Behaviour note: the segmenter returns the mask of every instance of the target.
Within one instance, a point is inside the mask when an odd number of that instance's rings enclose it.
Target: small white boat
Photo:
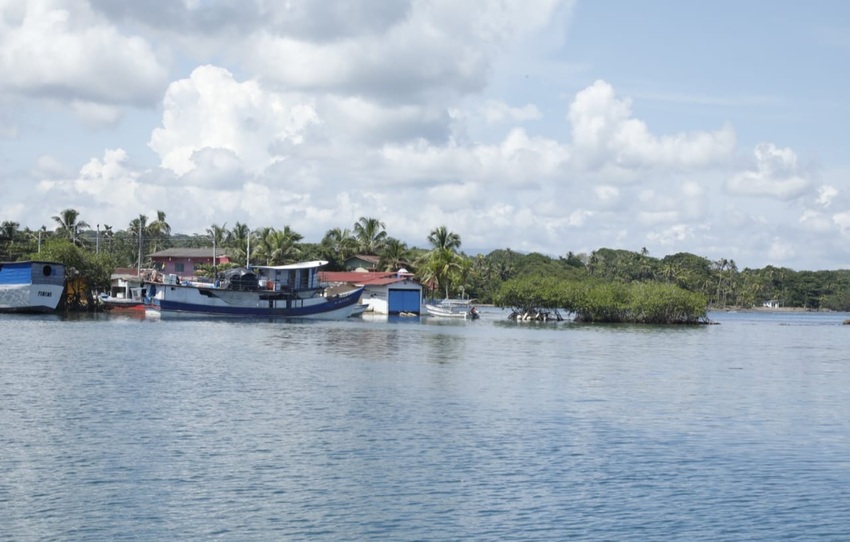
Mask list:
[[[463,299],[445,299],[435,304],[425,304],[426,312],[431,316],[441,318],[472,319],[476,319],[480,316],[477,308],[472,303],[473,300]]]
[[[65,267],[62,263],[38,261],[23,261],[19,262],[0,262],[0,312],[51,312],[55,310],[61,301],[65,285]]]
[[[146,297],[147,288],[140,286],[134,287],[128,286],[122,288],[113,288],[109,294],[103,293],[99,295],[100,302],[106,310],[131,311],[145,311]]]
[[[358,303],[353,307],[350,317],[354,317],[362,315],[369,308],[369,304],[365,303]]]

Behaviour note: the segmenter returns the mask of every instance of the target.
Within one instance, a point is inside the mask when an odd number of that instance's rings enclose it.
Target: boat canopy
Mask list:
[[[328,261],[316,260],[314,261],[302,262],[291,264],[275,266],[250,265],[250,269],[269,270],[295,270],[302,269],[317,268],[328,264]]]

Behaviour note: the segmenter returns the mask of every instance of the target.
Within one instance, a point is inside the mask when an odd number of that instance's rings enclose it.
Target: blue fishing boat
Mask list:
[[[65,268],[63,264],[54,262],[34,261],[23,261],[19,262],[0,262],[0,312],[51,312],[55,310],[61,301],[65,285]]]
[[[148,285],[149,304],[145,306],[148,311],[158,312],[162,316],[206,316],[343,319],[351,315],[359,303],[362,287],[331,295],[327,290],[327,285],[319,281],[318,271],[327,261],[311,261],[281,266],[254,266],[231,269],[223,273],[215,283],[181,282],[173,276],[167,277],[164,283],[153,283]]]

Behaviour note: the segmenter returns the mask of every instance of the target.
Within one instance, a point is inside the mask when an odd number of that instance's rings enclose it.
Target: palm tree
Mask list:
[[[673,283],[677,283],[679,278],[682,273],[682,269],[680,265],[676,263],[672,262],[665,262],[661,267],[660,271],[660,275],[666,282]]]
[[[358,222],[354,224],[353,229],[354,236],[357,242],[357,250],[364,254],[371,255],[378,255],[387,238],[387,233],[385,230],[385,224],[376,218],[361,217]]]
[[[393,271],[397,271],[402,267],[409,267],[409,251],[407,245],[398,239],[392,238],[388,238],[380,255],[380,259],[378,264],[378,268],[388,272]]]
[[[226,222],[221,226],[214,224],[212,224],[210,228],[207,228],[206,233],[212,240],[216,247],[223,247],[227,241],[229,236],[229,232],[226,228]]]
[[[280,265],[297,261],[298,257],[301,253],[301,249],[298,243],[304,237],[290,228],[290,226],[285,226],[284,230],[274,231],[270,236],[270,242],[272,250],[270,256],[270,265]]]
[[[461,240],[459,235],[450,231],[444,226],[440,226],[431,231],[428,237],[428,241],[432,246],[432,250],[425,254],[417,265],[420,275],[420,280],[432,290],[445,289],[445,296],[449,297],[452,283],[457,285],[463,281],[465,268],[468,272],[469,267],[464,265],[465,258],[457,253],[457,249],[461,246]]]
[[[149,238],[152,246],[150,247],[151,252],[157,252],[164,244],[171,233],[171,228],[165,219],[165,212],[158,210],[157,213],[157,219],[149,224],[147,227],[147,235]]]
[[[603,262],[601,260],[599,255],[596,250],[590,253],[587,266],[588,273],[592,276],[599,270]]]
[[[0,236],[10,240],[13,240],[17,235],[19,226],[20,226],[18,222],[8,221],[4,221],[0,226]]]
[[[104,225],[103,228],[104,228],[103,233],[104,238],[108,243],[108,251],[111,255],[112,249],[114,237],[113,227],[109,225]]]
[[[344,262],[357,251],[357,241],[348,229],[335,228],[327,231],[321,242],[322,247],[329,260],[334,263],[334,267],[341,268]]]
[[[455,251],[461,247],[461,240],[459,234],[450,231],[444,226],[440,226],[431,231],[428,237],[428,240],[433,249]]]
[[[6,258],[12,260],[11,255],[15,246],[17,237],[19,237],[18,233],[19,223],[11,221],[4,221],[0,226],[0,238],[5,242],[6,248]]]
[[[264,227],[255,233],[255,237],[257,244],[255,252],[257,259],[265,262],[265,265],[271,265],[271,256],[274,249],[273,246],[273,237],[276,230],[271,227]]]
[[[128,230],[134,237],[137,242],[137,252],[138,254],[136,263],[137,265],[137,273],[140,273],[143,257],[147,219],[147,215],[140,214],[138,218],[132,220],[129,225]]]
[[[718,280],[717,281],[717,286],[715,300],[715,305],[720,304],[721,293],[723,288],[724,278],[725,271],[728,265],[728,260],[724,258],[720,258],[715,262],[713,262],[715,270],[717,271]]]
[[[79,211],[69,208],[64,210],[57,215],[52,217],[57,224],[56,231],[59,235],[68,239],[75,245],[80,246],[84,245],[83,239],[79,237],[80,230],[91,227],[85,222],[79,220]]]
[[[235,261],[247,261],[248,257],[249,242],[251,235],[251,231],[247,224],[237,222],[230,231],[228,237],[228,243]]]
[[[731,294],[734,304],[738,304],[736,299],[737,291],[739,287],[740,277],[735,261],[730,259],[727,265],[727,275],[728,275],[723,293],[723,306],[725,307],[727,303],[727,296]]]
[[[473,265],[473,270],[476,276],[477,276],[483,281],[488,281],[492,279],[493,273],[493,267],[488,258],[483,255],[479,254],[474,258]]]
[[[504,259],[496,262],[492,269],[493,273],[502,281],[506,281],[514,275],[515,271],[514,265],[508,260]]]
[[[221,226],[213,224],[206,231],[207,236],[212,240],[213,250],[212,275],[215,276],[217,271],[217,267],[219,248],[223,247],[227,241],[229,236],[229,232],[226,228],[226,222]]]
[[[463,280],[465,258],[454,252],[445,250],[435,250],[423,255],[422,260],[417,263],[417,272],[422,283],[432,290],[444,290],[446,298],[450,296],[453,285],[460,286]]]
[[[639,257],[638,271],[640,280],[655,280],[656,274],[652,259],[647,256],[644,252],[646,250],[644,247]]]

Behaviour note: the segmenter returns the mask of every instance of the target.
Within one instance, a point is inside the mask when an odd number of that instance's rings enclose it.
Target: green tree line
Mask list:
[[[435,226],[425,238],[423,247],[410,246],[389,234],[383,221],[372,217],[362,217],[351,226],[328,230],[320,241],[311,243],[289,225],[250,227],[246,224],[213,224],[202,234],[183,234],[173,232],[163,211],[157,211],[155,218],[141,214],[131,219],[123,230],[108,224],[90,224],[75,209],[65,209],[53,217],[51,227],[29,230],[12,221],[0,222],[0,260],[44,259],[64,243],[77,249],[79,258],[88,259],[103,267],[150,267],[150,254],[168,248],[199,248],[216,246],[226,251],[231,261],[242,266],[250,258],[250,264],[277,265],[315,259],[328,260],[327,270],[342,270],[346,260],[355,255],[369,255],[377,258],[379,271],[396,271],[403,267],[413,273],[432,297],[472,297],[483,303],[493,303],[501,299],[500,292],[509,281],[526,277],[554,279],[570,283],[609,284],[610,295],[615,299],[620,285],[650,284],[675,286],[684,291],[702,295],[711,308],[754,307],[771,301],[779,306],[850,311],[850,270],[799,271],[771,266],[759,269],[739,269],[733,259],[712,260],[690,253],[679,253],[656,258],[643,249],[636,251],[602,248],[587,254],[568,253],[555,258],[537,253],[523,254],[505,248],[471,256],[462,251],[461,235],[442,226]],[[104,273],[99,271],[92,274],[102,278]],[[84,266],[83,260],[76,259],[78,266]]]

